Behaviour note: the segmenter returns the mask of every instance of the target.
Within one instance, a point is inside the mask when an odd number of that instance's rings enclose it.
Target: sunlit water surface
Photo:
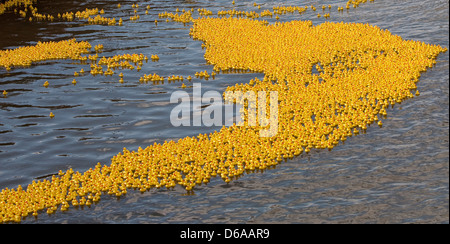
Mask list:
[[[89,66],[68,60],[46,61],[28,68],[14,68],[8,72],[0,67],[0,91],[9,90],[8,98],[0,97],[0,188],[29,184],[32,180],[70,168],[82,172],[99,162],[105,164],[125,147],[132,150],[158,142],[212,132],[220,127],[174,127],[170,122],[170,112],[177,104],[169,104],[170,94],[181,89],[181,82],[158,85],[139,83],[139,77],[145,74],[156,73],[162,76],[177,75],[189,76],[204,70],[212,72],[212,66],[205,63],[201,42],[192,40],[188,35],[190,26],[158,19],[158,12],[173,12],[177,9],[204,8],[216,11],[232,9],[231,1],[138,1],[141,19],[135,23],[129,20],[133,10],[131,6],[136,1],[55,1],[42,0],[36,5],[40,12],[52,14],[97,7],[105,9],[105,17],[123,18],[124,26],[85,25],[83,21],[69,22],[29,22],[11,13],[0,16],[0,48],[4,49],[35,44],[39,41],[56,41],[73,38],[96,45],[103,44],[105,50],[99,55],[110,56],[127,53],[157,54],[160,58],[159,62],[146,62],[140,71],[123,70],[125,83],[121,84],[118,76],[93,76],[88,73],[77,78],[77,86],[72,85],[73,73]],[[422,74],[418,87],[421,95],[390,108],[382,128],[371,126],[366,133],[349,139],[331,151],[313,151],[308,155],[289,160],[268,171],[246,175],[228,184],[217,178],[207,185],[196,186],[194,195],[185,195],[185,190],[178,186],[174,190],[154,189],[144,193],[131,191],[120,199],[104,196],[100,202],[87,208],[28,218],[22,223],[449,223],[449,56],[448,52],[439,55],[436,66]],[[333,1],[329,22],[361,22],[379,26],[405,38],[448,47],[449,15],[449,1],[377,1],[340,13],[336,10],[338,6],[345,6],[346,1]],[[262,79],[263,74],[247,73],[220,74],[209,81],[196,79],[192,82],[201,82],[203,92],[214,91],[223,92],[228,85],[247,82],[255,77]],[[321,13],[321,1],[258,1],[262,10],[253,7],[253,1],[236,1],[235,9],[259,12],[277,5],[315,5]],[[281,15],[279,21],[312,20],[315,26],[324,22],[325,18],[317,18],[317,13],[309,10],[302,15]],[[148,15],[143,14],[148,3],[151,7]],[[47,79],[51,85],[47,88],[41,86]],[[50,111],[57,115],[52,120],[48,116]],[[263,18],[273,23],[276,18]],[[160,20],[156,27],[154,19]],[[186,90],[192,95],[192,88]]]

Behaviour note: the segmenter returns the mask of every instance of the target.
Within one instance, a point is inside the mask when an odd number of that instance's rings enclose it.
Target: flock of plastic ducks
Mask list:
[[[124,19],[109,18],[102,16],[106,13],[103,9],[93,8],[91,9],[87,8],[83,11],[59,13],[55,15],[46,14],[42,14],[38,12],[37,8],[33,6],[38,0],[8,0],[0,6],[0,15],[11,9],[21,17],[30,21],[64,21],[87,20],[87,24],[111,25],[114,26],[117,24],[122,27]],[[300,14],[304,13],[308,8],[315,12],[317,9],[314,5],[308,6],[275,6],[271,11],[267,9],[263,10],[259,13],[254,11],[226,10],[220,10],[216,13],[218,17],[244,17],[254,19],[264,17],[274,17],[278,20],[280,15],[289,13],[292,14],[296,12]],[[191,23],[194,19],[192,16],[194,9],[187,10],[177,8],[174,14],[166,12],[157,14],[159,18],[165,18],[168,23],[170,18],[173,22]],[[133,14],[129,18],[133,23],[141,19],[138,10],[139,4],[132,4]],[[349,10],[352,5],[355,8],[361,4],[367,2],[367,0],[348,0],[346,4],[345,9]],[[200,8],[196,10],[200,16],[214,16],[213,11],[206,9]],[[332,9],[332,5],[321,5],[323,11]],[[151,6],[147,5],[145,9],[145,15],[148,15]],[[318,17],[322,16],[326,18],[330,17],[330,13],[319,14]],[[262,6],[253,2],[253,6],[260,10]],[[337,7],[338,12],[344,11],[344,7]],[[117,8],[122,8],[122,4],[118,3]],[[158,24],[157,19],[154,24]],[[372,2],[375,0],[368,0]],[[233,0],[233,5],[235,5]]]
[[[336,23],[324,23],[314,27],[311,21],[295,21],[270,25],[265,22],[251,18],[207,18],[193,19],[190,34],[194,39],[203,41],[206,48],[205,57],[208,63],[213,64],[215,72],[225,72],[231,70],[248,70],[264,73],[263,80],[256,78],[247,83],[228,87],[227,91],[278,92],[278,131],[274,137],[260,137],[259,131],[267,128],[263,126],[235,125],[210,133],[152,145],[136,151],[125,150],[112,158],[110,165],[97,165],[83,173],[70,169],[53,176],[50,180],[37,180],[25,187],[19,186],[14,189],[5,188],[0,193],[0,222],[19,221],[29,215],[35,216],[44,211],[50,214],[58,210],[66,211],[71,207],[88,206],[100,200],[103,193],[119,197],[134,189],[144,192],[152,188],[183,186],[189,192],[197,185],[208,183],[212,177],[219,176],[226,182],[256,170],[265,170],[286,159],[310,152],[314,148],[331,150],[350,136],[365,132],[370,125],[375,123],[381,126],[388,107],[419,94],[416,85],[421,73],[435,64],[437,55],[448,49],[416,41],[408,41],[370,24]],[[32,62],[53,58],[78,58],[91,46],[87,43],[73,40],[60,43],[41,43],[33,47],[20,48],[10,51],[0,51],[0,65],[4,67],[28,65]],[[143,54],[96,59],[96,66],[106,65],[111,70],[122,61],[142,62],[146,58]],[[53,46],[52,50],[63,50],[54,57],[40,51],[46,45]],[[142,82],[164,80],[160,76],[155,74],[141,76]],[[276,9],[278,15],[292,10]],[[195,74],[204,77],[209,76],[207,71]],[[348,1],[355,6],[364,1]],[[178,76],[171,76],[172,80],[184,80]],[[55,45],[69,45],[62,48],[54,48]],[[25,52],[30,58],[22,61]]]
[[[7,9],[14,8],[14,13],[19,14],[23,18],[28,18],[29,21],[53,21],[57,20],[68,21],[80,20],[87,20],[89,24],[97,24],[112,25],[116,25],[116,21],[115,18],[108,18],[101,16],[105,13],[103,9],[100,10],[96,8],[91,9],[87,8],[83,11],[72,12],[58,13],[57,15],[43,14],[39,13],[36,7],[32,6],[38,0],[8,0],[4,4],[0,4],[0,14],[3,14]],[[121,24],[122,20],[120,20],[119,25]],[[23,7],[23,9],[19,8]]]
[[[117,69],[125,70],[126,69],[132,70],[136,68],[138,72],[141,68],[144,61],[148,62],[148,57],[142,54],[128,54],[116,55],[111,57],[99,56],[99,54],[103,49],[103,44],[94,45],[95,55],[82,55],[88,53],[92,47],[90,43],[83,41],[79,42],[73,39],[56,42],[39,42],[33,46],[25,46],[14,49],[0,50],[0,67],[4,67],[8,71],[15,67],[27,67],[33,64],[41,61],[63,59],[80,60],[82,65],[89,60],[90,64],[90,69],[89,73],[94,76],[97,75],[105,75],[103,76],[113,75]],[[85,74],[85,69],[73,72],[75,77]],[[151,56],[152,61],[157,61],[160,59],[156,54]],[[47,80],[43,85],[45,88],[49,87],[49,83]],[[123,83],[123,74],[121,73],[119,82]],[[5,89],[2,96],[7,97],[8,92]],[[77,81],[73,79],[71,84],[76,85]]]
[[[80,59],[81,54],[88,53],[91,46],[89,43],[84,41],[78,42],[74,39],[69,40],[65,40],[57,42],[49,41],[51,42],[39,42],[33,46],[27,46],[21,47],[14,49],[0,50],[0,67],[4,67],[8,71],[14,66],[26,67],[30,66],[33,62],[46,61],[44,60],[67,59]]]

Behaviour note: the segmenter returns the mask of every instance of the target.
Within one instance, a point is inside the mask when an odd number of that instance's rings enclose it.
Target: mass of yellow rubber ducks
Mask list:
[[[147,75],[148,74],[144,74],[139,80],[140,83],[148,83],[149,81],[153,82],[153,86],[154,85],[164,84],[164,82],[166,78],[169,83],[174,82],[181,82],[185,80],[185,79],[189,82],[193,81],[192,80],[192,76],[188,75],[186,78],[181,75],[174,75],[166,77],[160,76],[155,73]],[[212,71],[210,75],[206,70],[198,72],[195,72],[195,76],[196,78],[208,80],[210,77],[214,79],[217,74],[217,73],[213,71]]]
[[[368,24],[327,22],[313,27],[312,21],[294,21],[269,25],[265,22],[251,18],[213,18],[209,17],[194,19],[190,34],[194,39],[204,42],[206,50],[204,56],[208,63],[214,65],[214,73],[232,70],[247,70],[264,73],[263,80],[256,78],[245,84],[238,84],[228,87],[227,91],[278,92],[278,126],[273,137],[260,137],[260,130],[273,129],[266,126],[248,124],[249,113],[244,105],[244,124],[222,127],[219,131],[162,143],[158,143],[133,151],[125,149],[112,158],[109,165],[99,164],[83,173],[76,172],[72,169],[53,175],[50,179],[36,180],[25,187],[19,186],[14,189],[5,188],[0,193],[0,222],[19,221],[24,217],[45,212],[51,214],[58,210],[66,211],[71,207],[88,206],[100,200],[103,194],[121,197],[131,188],[144,192],[152,188],[183,186],[189,192],[197,185],[208,183],[212,177],[220,176],[226,183],[246,173],[270,168],[282,161],[316,149],[332,149],[347,137],[363,133],[373,122],[382,127],[381,118],[387,114],[388,107],[419,94],[415,85],[421,74],[436,63],[437,56],[448,48],[411,40],[404,40],[388,31]],[[0,66],[11,67],[45,59],[41,57],[11,62],[4,61],[24,56],[14,50],[0,54]],[[118,63],[122,57],[102,58],[95,64],[99,56],[90,64],[94,67]],[[165,79],[155,74],[142,76],[142,81],[157,81]],[[144,59],[143,55],[126,56],[126,60],[138,63]],[[79,57],[85,47],[71,54],[64,53],[63,57]],[[356,7],[364,1],[353,1],[346,5]],[[245,104],[245,99],[233,97],[234,102]],[[197,72],[196,77],[209,75],[207,71]],[[71,45],[76,46],[78,42],[72,41]],[[2,58],[9,53],[11,58]],[[184,82],[180,88],[187,88]],[[266,110],[270,111],[269,103]]]
[[[6,68],[6,70],[10,70],[12,67],[17,66],[25,67],[29,66],[34,62],[49,60],[62,59],[79,59],[81,56],[81,54],[87,53],[91,46],[88,42],[82,41],[77,43],[76,39],[72,39],[56,42],[39,42],[33,46],[28,46],[16,48],[17,49],[0,50],[0,67]]]
[[[87,24],[116,25],[123,26],[123,21],[121,17],[118,21],[114,18],[103,17],[105,10],[96,8],[87,8],[81,11],[60,13],[54,15],[38,13],[37,8],[33,6],[38,0],[9,0],[4,3],[0,3],[0,15],[11,9],[21,17],[30,21],[66,21],[87,20]],[[233,9],[227,10],[219,10],[216,16],[223,17],[244,17],[253,19],[263,17],[274,17],[278,20],[281,15],[297,13],[301,14],[308,10],[308,6],[274,6],[271,12],[268,8],[258,13],[254,11],[245,11]],[[177,8],[174,13],[165,12],[158,14],[159,18],[166,18],[167,23],[170,20],[183,23],[191,23],[194,19],[192,15],[195,9],[186,10]],[[131,6],[133,10],[133,14],[129,18],[131,22],[135,22],[141,19],[138,13],[139,5],[133,3]],[[345,7],[348,11],[352,5],[355,8],[361,4],[367,2],[367,0],[348,0]],[[213,16],[213,11],[203,8],[198,8],[197,12],[199,16]],[[326,9],[331,10],[331,5],[322,5],[321,7],[324,12]],[[330,18],[330,13],[324,14],[317,14],[318,18],[322,16],[326,18]],[[151,8],[149,4],[145,9],[145,15],[148,15]],[[344,6],[337,7],[338,12],[343,12]],[[261,5],[254,3],[253,6],[261,10]],[[310,9],[316,12],[316,7],[311,4]],[[122,8],[121,4],[117,3],[117,8]],[[157,24],[157,19],[154,23]],[[232,4],[234,5],[234,0]]]
[[[89,17],[88,19],[88,23],[91,24],[100,24],[112,26],[116,25],[116,21],[115,18],[109,18],[103,17],[100,15],[98,15],[93,18]]]
[[[114,70],[119,68],[124,69],[128,69],[132,70],[135,68],[139,71],[142,66],[144,61],[148,61],[148,57],[142,54],[143,53],[138,54],[134,53],[134,54],[115,55],[111,57],[106,57],[104,56],[97,61],[97,59],[93,60],[94,61],[91,65],[91,74],[94,75],[98,75],[98,74],[107,76],[108,75],[114,75]],[[107,70],[103,72],[103,67],[101,66],[106,66]]]
[[[38,62],[47,60],[64,59],[80,60],[81,62],[90,61],[90,74],[95,75],[104,75],[106,76],[114,74],[114,70],[119,69],[140,70],[144,61],[148,62],[148,57],[140,53],[116,55],[111,57],[99,56],[98,53],[102,51],[103,45],[99,44],[94,47],[96,54],[85,56],[82,55],[88,53],[91,48],[91,44],[84,41],[78,43],[75,39],[56,42],[39,42],[33,46],[27,46],[6,50],[0,50],[0,67],[4,67],[8,72],[13,67],[26,67]],[[79,72],[75,71],[73,76],[77,77],[85,72],[83,68]],[[156,61],[160,58],[156,55],[152,55],[152,60]],[[47,88],[49,86],[49,82],[47,81],[42,85]],[[72,81],[72,84],[76,85],[76,81]]]
[[[193,9],[186,11],[183,8],[182,13],[183,14],[179,14],[178,11],[175,13],[170,13],[166,12],[158,14],[158,17],[161,18],[166,18],[167,20],[171,19],[172,21],[184,23],[189,23],[193,21],[192,12],[193,14]],[[199,14],[200,14],[204,13],[202,11],[201,13],[199,9]],[[157,22],[157,20],[155,20],[155,25]]]
[[[9,9],[14,8],[14,13],[18,14],[23,18],[28,18],[29,21],[52,21],[56,20],[69,21],[74,21],[75,19],[82,20],[87,20],[89,24],[100,24],[115,25],[116,23],[115,18],[108,18],[101,16],[105,13],[103,9],[99,10],[98,8],[89,9],[89,7],[82,11],[72,12],[59,13],[55,16],[48,14],[42,14],[38,12],[36,7],[32,6],[38,1],[36,0],[9,0],[4,3],[0,3],[0,15]]]
[[[21,7],[27,8],[28,6],[32,6],[33,4],[37,2],[37,0],[7,0],[3,3],[4,2],[0,3],[0,15],[4,14],[7,10],[20,8]]]

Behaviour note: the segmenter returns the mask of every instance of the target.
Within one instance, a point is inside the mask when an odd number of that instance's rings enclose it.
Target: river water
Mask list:
[[[181,89],[181,82],[156,85],[139,83],[139,77],[146,74],[194,76],[195,72],[212,71],[212,66],[205,63],[201,42],[192,40],[188,34],[191,26],[158,19],[158,12],[204,8],[213,11],[233,9],[231,1],[56,1],[41,0],[35,5],[40,12],[52,14],[95,8],[104,9],[106,17],[124,18],[123,26],[87,25],[85,21],[63,22],[30,22],[10,12],[0,16],[0,48],[8,49],[26,45],[34,45],[39,41],[56,41],[73,38],[96,45],[103,44],[105,50],[99,55],[110,56],[127,53],[158,54],[160,61],[144,63],[140,71],[124,71],[124,82],[120,84],[118,76],[94,76],[87,74],[77,77],[77,86],[72,85],[73,73],[89,67],[70,60],[47,61],[27,68],[13,68],[10,72],[0,67],[0,91],[7,90],[9,96],[0,98],[0,189],[30,184],[32,180],[72,168],[82,173],[99,162],[105,164],[125,147],[133,151],[151,144],[214,131],[216,127],[173,127],[169,120],[171,111],[175,105],[168,102],[172,93]],[[100,202],[90,207],[27,218],[21,223],[449,223],[449,52],[439,55],[435,66],[422,75],[417,85],[421,95],[390,108],[382,128],[370,126],[367,133],[349,138],[331,151],[313,151],[308,155],[295,158],[262,173],[248,174],[227,184],[218,177],[206,185],[196,186],[194,194],[189,195],[179,186],[173,190],[153,189],[144,193],[130,191],[120,199],[104,196]],[[333,1],[329,21],[370,23],[406,39],[412,39],[445,47],[449,47],[449,1],[389,1],[377,0],[340,13],[336,10],[338,6],[345,6],[346,1]],[[281,15],[279,21],[312,20],[314,25],[323,23],[326,19],[316,17],[323,3],[319,1],[270,1],[260,0],[260,11],[253,5],[254,1],[236,1],[235,9],[260,12],[278,5],[316,5],[318,12],[307,10],[303,15],[293,14]],[[263,75],[254,73],[221,74],[207,81],[194,78],[193,82],[201,82],[203,92],[210,91],[223,92],[228,85],[247,82],[255,77],[262,79]],[[139,21],[132,22],[128,18],[133,15],[132,3],[138,3]],[[46,80],[51,84],[48,88],[41,86]],[[146,16],[145,8],[149,3],[151,7]],[[50,111],[56,115],[52,120],[48,116]],[[263,18],[272,23],[276,18]]]

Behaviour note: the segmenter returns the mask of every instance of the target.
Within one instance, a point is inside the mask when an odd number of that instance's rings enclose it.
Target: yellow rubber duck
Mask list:
[[[6,97],[8,93],[5,89],[3,92],[3,96]]]
[[[49,85],[49,82],[47,81],[45,81],[43,85],[46,89]]]
[[[49,115],[50,118],[54,118],[55,116],[51,111]]]

